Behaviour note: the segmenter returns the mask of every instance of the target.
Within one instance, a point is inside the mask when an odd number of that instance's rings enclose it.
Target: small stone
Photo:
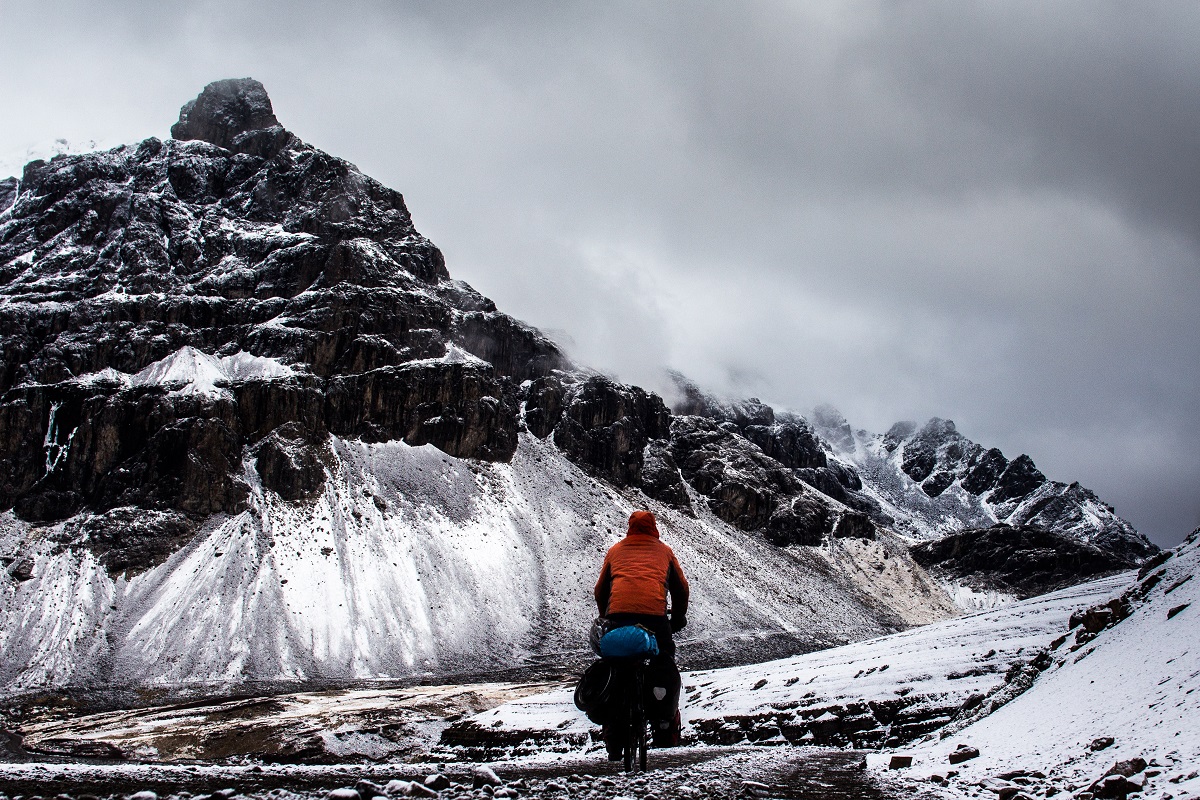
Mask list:
[[[392,796],[400,795],[402,794],[407,795],[411,786],[411,782],[399,779],[393,779],[387,783],[384,789],[385,794]]]
[[[949,764],[957,764],[977,757],[981,754],[977,748],[963,744],[960,744],[957,749],[948,755]]]
[[[757,690],[763,688],[769,682],[764,678],[757,681],[751,688],[753,690]]]
[[[377,784],[364,779],[357,782],[355,788],[359,795],[367,800],[379,796],[385,796],[387,793],[385,789]]]
[[[331,790],[326,796],[326,800],[362,800],[362,797],[356,789],[346,787]]]
[[[900,769],[912,767],[913,758],[911,755],[893,755],[889,763],[889,769]]]
[[[438,797],[438,791],[416,781],[410,783],[407,795],[414,797]]]
[[[1090,749],[1095,752],[1100,751],[1114,744],[1115,741],[1113,737],[1098,737],[1091,742]]]
[[[428,775],[423,782],[425,786],[436,791],[440,791],[449,787],[451,782],[447,777],[439,772]]]
[[[1120,775],[1126,777],[1131,777],[1145,770],[1148,763],[1143,758],[1137,757],[1132,759],[1115,762],[1106,773],[1106,775]]]
[[[1129,794],[1141,792],[1143,788],[1142,784],[1132,781],[1125,776],[1118,774],[1106,776],[1090,787],[1094,797],[1098,798],[1113,799],[1123,797]]]
[[[127,800],[157,800],[157,795],[154,791],[144,790],[145,791],[140,791],[128,796]]]
[[[473,786],[477,788],[487,785],[488,786],[496,787],[502,784],[501,780],[494,770],[486,766],[480,766],[475,768],[472,774]]]

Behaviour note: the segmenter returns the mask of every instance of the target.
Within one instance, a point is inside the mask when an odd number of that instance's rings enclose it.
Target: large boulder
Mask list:
[[[172,137],[179,140],[202,140],[229,150],[239,136],[245,133],[279,126],[265,88],[259,81],[250,78],[221,80],[208,84],[197,98],[184,105],[180,112],[179,119],[171,128]]]

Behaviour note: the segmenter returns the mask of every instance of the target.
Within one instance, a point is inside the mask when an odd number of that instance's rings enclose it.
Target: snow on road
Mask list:
[[[751,666],[684,673],[684,738],[719,743],[776,738],[798,744],[878,745],[916,737],[947,722],[964,705],[978,704],[1004,687],[1014,665],[1024,665],[1065,631],[1071,614],[1122,592],[1134,578],[1133,573],[1125,573],[991,610],[836,648]],[[502,704],[463,723],[510,740],[513,732],[525,731],[538,740],[559,739],[566,750],[594,727],[573,705],[571,687]],[[902,731],[906,719],[914,729]]]

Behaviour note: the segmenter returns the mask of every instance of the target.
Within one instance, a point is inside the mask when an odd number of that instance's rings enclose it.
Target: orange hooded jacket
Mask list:
[[[631,613],[664,616],[667,611],[667,595],[669,591],[675,618],[685,617],[689,599],[689,585],[671,548],[661,542],[653,514],[646,511],[635,511],[630,517],[627,535],[608,550],[594,593],[600,615]]]

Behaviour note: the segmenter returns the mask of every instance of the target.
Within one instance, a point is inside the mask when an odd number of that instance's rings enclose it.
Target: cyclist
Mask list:
[[[675,648],[671,634],[686,627],[690,588],[671,547],[661,542],[654,515],[648,511],[638,510],[630,515],[627,534],[607,552],[594,593],[600,616],[607,618],[611,627],[641,625],[653,633],[660,653],[651,661],[650,670],[669,671],[671,684],[670,717],[655,721],[653,741],[656,748],[678,744],[679,724],[678,700],[679,678],[674,660]],[[619,760],[624,732],[605,725],[604,732],[609,759]],[[671,598],[672,614],[667,616],[667,594]]]

